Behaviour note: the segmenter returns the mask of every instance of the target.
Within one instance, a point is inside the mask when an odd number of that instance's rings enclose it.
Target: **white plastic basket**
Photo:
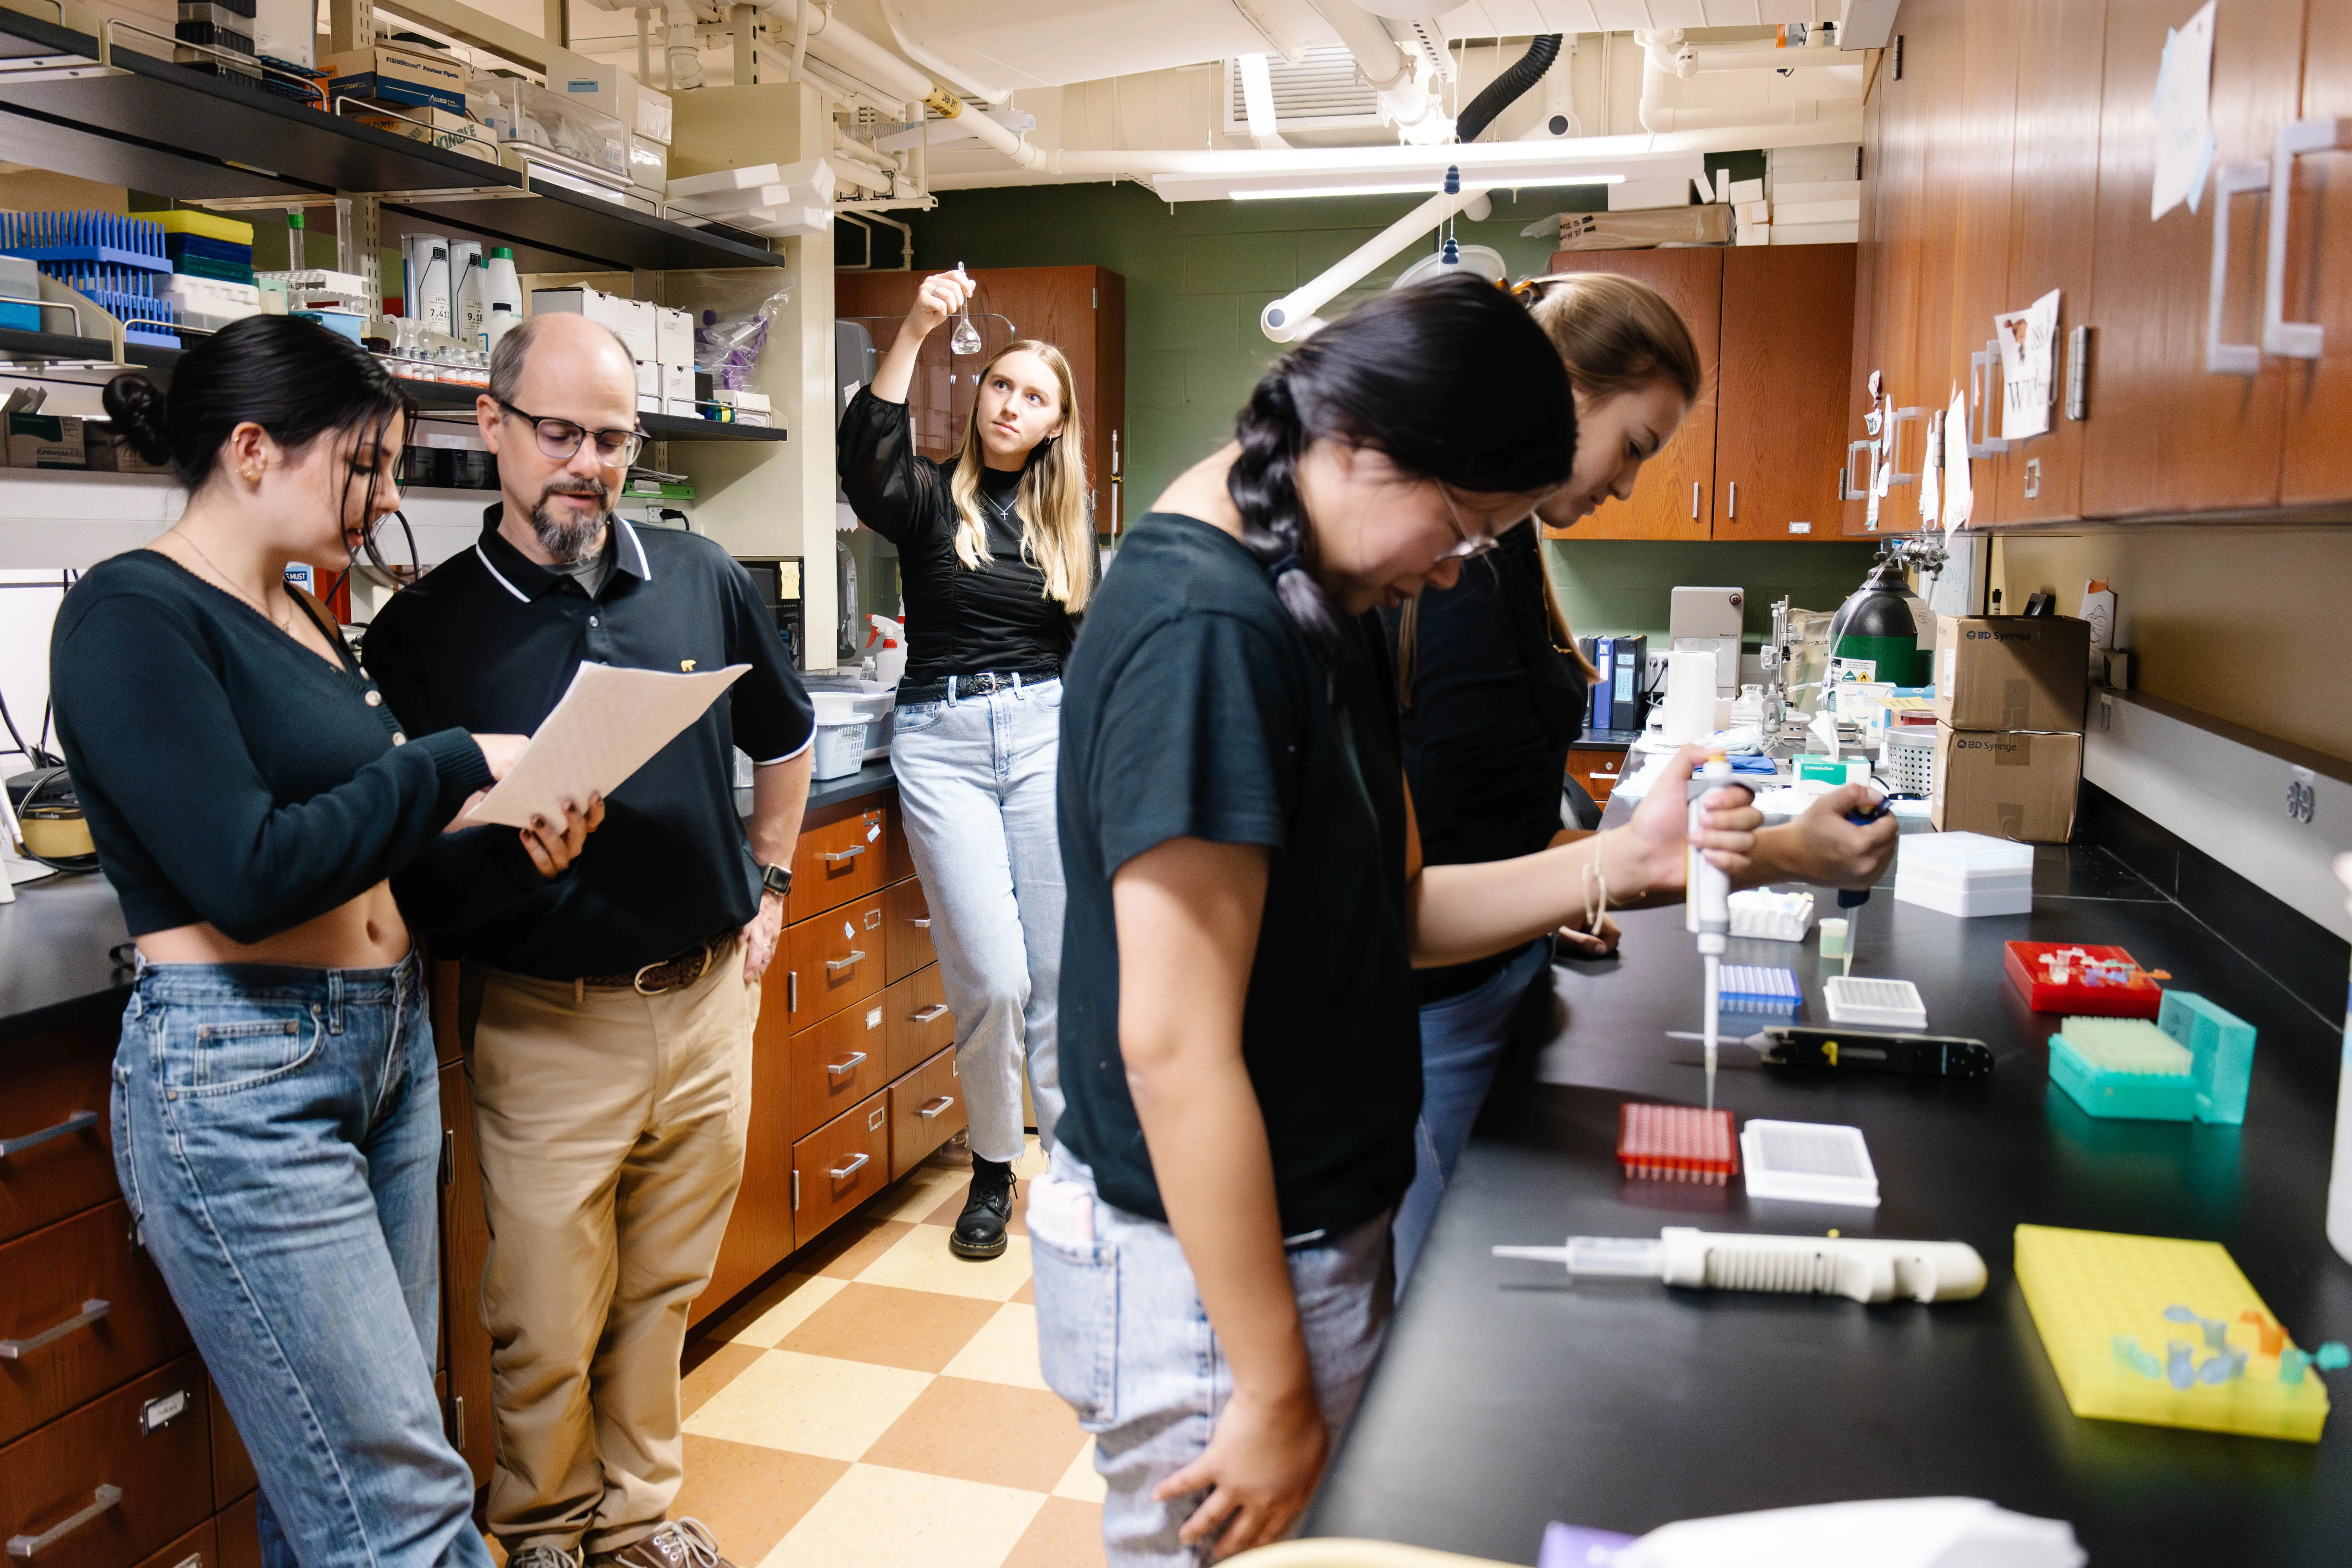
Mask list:
[[[1931,728],[1914,726],[1892,726],[1887,730],[1880,750],[1879,765],[1889,786],[1895,794],[1926,796],[1932,794],[1935,731]]]
[[[1777,893],[1767,888],[1733,892],[1728,899],[1731,936],[1793,942],[1803,942],[1813,917],[1814,899],[1810,892]]]

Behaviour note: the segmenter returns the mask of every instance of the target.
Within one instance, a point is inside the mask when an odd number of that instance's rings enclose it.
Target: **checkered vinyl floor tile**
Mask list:
[[[969,1182],[968,1163],[946,1153],[912,1173],[889,1202],[837,1226],[786,1275],[689,1347],[686,1382],[686,1481],[672,1513],[703,1519],[731,1560],[746,1568],[1086,1568],[1100,1564],[1100,1482],[1093,1468],[1091,1442],[1040,1376],[1026,1237],[1017,1210],[1006,1255],[982,1264],[951,1257],[946,1240]],[[1017,1171],[1031,1176],[1044,1166],[1034,1139]]]

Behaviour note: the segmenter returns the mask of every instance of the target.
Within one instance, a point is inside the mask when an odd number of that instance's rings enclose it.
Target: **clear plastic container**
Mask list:
[[[618,118],[597,111],[583,100],[519,79],[478,73],[467,82],[467,114],[491,130],[501,142],[522,142],[551,152],[597,172],[625,181],[629,169],[625,129]]]
[[[1732,702],[1729,717],[1730,727],[1756,726],[1760,728],[1765,721],[1766,709],[1763,687],[1759,684],[1744,684],[1738,698]]]

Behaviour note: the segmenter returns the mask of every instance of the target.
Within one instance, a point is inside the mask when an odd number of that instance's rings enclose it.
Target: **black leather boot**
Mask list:
[[[950,1249],[957,1257],[982,1261],[1001,1256],[1007,1248],[1006,1229],[1014,1197],[1014,1179],[1011,1164],[984,1159],[975,1154],[972,1158],[973,1177],[966,1203],[950,1236]]]

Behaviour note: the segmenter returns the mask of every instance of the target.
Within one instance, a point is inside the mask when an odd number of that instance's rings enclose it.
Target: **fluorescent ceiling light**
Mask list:
[[[1442,182],[1423,181],[1375,184],[1296,185],[1234,190],[1228,193],[1230,199],[1237,201],[1403,194],[1434,195],[1443,189]],[[1555,175],[1506,182],[1513,189],[1536,189],[1574,185],[1611,185],[1623,184],[1626,176],[1620,174],[1573,175]]]
[[[1240,75],[1249,132],[1254,138],[1267,138],[1276,135],[1276,118],[1267,61],[1263,52],[1238,55],[1236,63]]]

